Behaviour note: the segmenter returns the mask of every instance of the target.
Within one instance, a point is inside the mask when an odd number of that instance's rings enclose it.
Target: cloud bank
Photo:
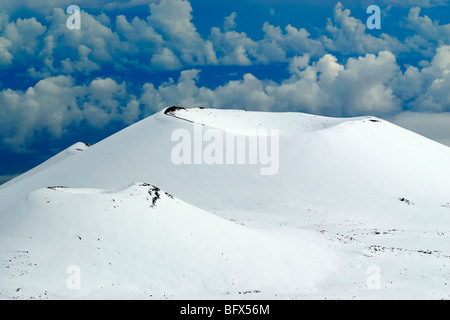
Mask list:
[[[157,87],[152,83],[144,83],[138,97],[129,93],[125,82],[119,83],[110,78],[99,78],[79,86],[71,76],[57,76],[44,79],[25,91],[3,90],[0,95],[3,106],[0,110],[0,134],[4,143],[12,146],[23,145],[32,138],[36,131],[46,130],[55,137],[61,137],[66,127],[83,123],[95,127],[102,127],[113,121],[122,121],[128,124],[171,105],[198,106],[221,108],[243,108],[247,110],[278,111],[297,111],[334,116],[354,116],[368,114],[387,118],[392,117],[400,124],[411,118],[404,118],[416,111],[418,115],[429,111],[438,115],[450,111],[450,46],[441,46],[427,66],[420,68],[410,66],[402,73],[393,53],[387,51],[351,58],[344,64],[331,54],[325,54],[317,62],[311,61],[309,55],[295,57],[289,64],[290,77],[278,83],[270,80],[259,79],[251,73],[245,74],[241,80],[229,81],[224,85],[213,88],[198,85],[201,74],[199,69],[183,70],[177,80],[170,79]],[[407,114],[402,112],[405,105],[411,110]]]
[[[450,133],[445,125],[450,107],[450,24],[444,25],[421,14],[421,7],[414,7],[398,22],[401,27],[415,32],[401,39],[385,33],[371,34],[363,22],[353,17],[348,9],[339,2],[318,36],[313,37],[308,30],[290,25],[278,26],[265,22],[261,27],[261,38],[254,39],[239,30],[239,14],[233,12],[207,34],[201,35],[193,22],[193,10],[190,2],[183,0],[151,1],[148,7],[148,16],[131,18],[123,15],[90,14],[87,9],[94,6],[104,5],[105,9],[148,4],[148,1],[132,0],[108,4],[104,1],[78,1],[82,9],[82,30],[69,30],[65,27],[67,15],[62,8],[50,9],[56,3],[28,1],[28,7],[46,15],[45,20],[34,18],[18,18],[13,21],[5,11],[0,12],[0,71],[23,69],[26,76],[35,79],[35,84],[28,89],[18,90],[9,89],[3,78],[0,93],[0,144],[17,151],[23,150],[43,132],[60,140],[69,128],[83,127],[102,128],[112,122],[130,124],[170,105],[198,106],[269,111],[299,111],[332,116],[353,116],[369,114],[386,118],[444,142],[450,141]],[[246,73],[241,79],[229,81],[215,87],[200,85],[201,68],[209,66],[245,66],[268,65],[282,62],[287,68],[287,78],[276,81]],[[111,70],[118,72],[137,69],[143,72],[179,71],[178,79],[170,79],[159,85],[149,82],[137,86],[132,79],[118,79],[112,76],[89,77],[96,72]],[[417,65],[399,65],[397,57],[402,54],[420,56],[423,60]],[[412,5],[429,6],[446,4],[433,1],[411,1]],[[396,5],[395,1],[385,0],[385,4]],[[12,1],[8,10],[13,11],[15,5]]]

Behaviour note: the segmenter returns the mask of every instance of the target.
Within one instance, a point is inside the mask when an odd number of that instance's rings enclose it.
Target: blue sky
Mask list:
[[[29,169],[77,141],[95,143],[115,132],[170,105],[199,106],[280,112],[294,111],[333,116],[375,115],[388,120],[450,146],[450,0],[388,0],[376,1],[230,0],[224,1],[190,0],[123,0],[119,1],[87,0],[69,1],[43,0],[3,1],[0,5],[0,183]],[[371,3],[381,7],[382,23],[380,30],[366,28],[367,8]],[[73,3],[82,9],[80,30],[68,30],[66,8]]]

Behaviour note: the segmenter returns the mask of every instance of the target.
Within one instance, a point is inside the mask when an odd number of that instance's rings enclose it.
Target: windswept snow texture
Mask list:
[[[100,298],[167,299],[191,298],[232,299],[411,299],[450,299],[450,148],[374,117],[330,118],[298,113],[271,113],[172,107],[139,122],[93,146],[78,143],[39,166],[0,187],[0,299]],[[171,141],[171,134],[182,127],[194,135],[194,124],[226,131],[241,129],[278,129],[280,133],[279,173],[271,176],[261,175],[258,165],[174,165],[170,157],[175,142]]]

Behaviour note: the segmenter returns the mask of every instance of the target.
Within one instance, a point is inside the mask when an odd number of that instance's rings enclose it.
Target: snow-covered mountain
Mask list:
[[[229,110],[168,108],[123,130],[93,146],[78,143],[37,167],[0,187],[0,298],[253,298],[450,298],[450,148],[374,117],[330,118],[297,113],[270,113]],[[192,153],[197,150],[199,130],[243,136],[250,142],[255,133],[276,129],[279,148],[270,150],[279,162],[276,174],[261,175],[261,166],[248,161],[243,164],[177,164],[173,162],[174,133],[181,129],[192,137]],[[76,275],[79,289],[69,285]]]

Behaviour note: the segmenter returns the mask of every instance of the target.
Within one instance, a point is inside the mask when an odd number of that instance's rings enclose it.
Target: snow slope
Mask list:
[[[0,250],[3,259],[1,296],[8,298],[97,298],[108,297],[167,298],[181,296],[226,295],[228,290],[239,292],[282,287],[287,290],[299,289],[309,290],[328,272],[332,271],[337,260],[324,241],[313,232],[293,230],[290,237],[265,230],[256,230],[241,226],[210,214],[185,203],[151,185],[144,183],[136,183],[120,190],[77,189],[54,187],[40,189],[29,194],[26,200],[6,225],[1,228],[2,239]],[[70,290],[65,286],[69,276],[66,272],[71,265],[79,266],[81,273],[81,290]],[[288,247],[284,247],[286,240],[292,241]],[[287,267],[290,271],[289,275],[285,273]]]
[[[267,113],[193,108],[175,109],[167,114],[163,111],[139,122],[89,148],[71,148],[40,166],[0,187],[0,297],[35,298],[147,297],[168,298],[450,298],[448,265],[450,261],[450,148],[374,117],[330,118],[297,113]],[[194,134],[194,123],[219,130],[250,129],[278,129],[280,133],[280,167],[277,175],[262,176],[258,165],[174,165],[170,154],[176,142],[171,141],[171,134],[180,127]],[[82,290],[68,290],[66,268],[78,264],[82,273]],[[366,284],[373,266],[381,271],[381,289],[370,290]],[[155,206],[151,207],[155,188],[136,181],[145,181],[162,189]],[[66,188],[46,188],[59,185]],[[165,192],[175,195],[173,200]]]

